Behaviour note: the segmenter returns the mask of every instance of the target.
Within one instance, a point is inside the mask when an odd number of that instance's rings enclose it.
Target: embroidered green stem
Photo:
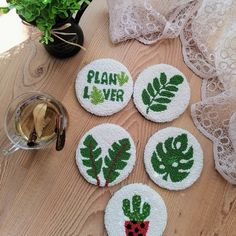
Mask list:
[[[164,85],[160,88],[160,92],[156,92],[156,93],[152,99],[150,103],[150,106],[149,104],[146,110],[147,115],[148,114],[153,102],[154,102],[157,97],[161,91],[165,89],[166,86]],[[165,84],[168,85],[168,84],[169,83]],[[164,104],[163,106],[165,106]]]
[[[105,164],[103,168],[103,174],[106,181],[105,185],[106,187],[120,176],[120,171],[124,169],[127,165],[127,163],[129,160],[131,156],[130,152],[131,145],[129,139],[125,138],[113,143],[111,148],[108,150],[108,154],[106,155],[104,160]]]
[[[114,158],[110,167],[110,169],[106,178],[105,188],[106,186],[107,188],[110,181],[111,174],[113,170],[113,169],[122,153],[126,146],[127,145],[122,145],[120,149],[115,158]]]
[[[101,171],[103,161],[101,155],[101,147],[99,147],[96,141],[93,137],[92,135],[88,135],[85,139],[83,143],[84,147],[80,149],[80,152],[83,158],[82,157],[82,162],[85,167],[87,167],[87,174],[97,181],[97,185],[100,186],[100,181],[98,176]]]

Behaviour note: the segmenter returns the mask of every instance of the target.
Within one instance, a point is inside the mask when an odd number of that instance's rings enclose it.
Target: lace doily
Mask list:
[[[202,133],[206,136],[213,141],[213,145],[215,164],[216,168],[226,180],[233,184],[236,184],[236,154],[234,150],[233,145],[229,136],[229,127],[230,119],[236,109],[236,98],[230,95],[229,91],[222,93],[217,96],[211,97],[203,101],[192,106],[192,116],[195,124]],[[236,127],[231,127],[231,129],[235,129]]]
[[[236,71],[236,27],[234,13],[236,9],[236,4],[230,0],[226,1],[218,0],[204,0],[200,8],[197,13],[189,19],[184,29],[181,33],[181,39],[183,46],[183,52],[185,63],[198,75],[204,79],[202,85],[202,102],[192,105],[192,116],[195,124],[201,132],[213,141],[214,156],[216,168],[223,177],[232,184],[236,184],[236,152],[233,150],[236,145],[229,134],[231,130],[235,130],[234,123],[230,126],[229,124],[232,116],[236,111],[236,95],[235,91]]]
[[[233,114],[236,114],[236,105],[234,105],[236,97],[236,2],[232,0],[183,0],[179,1],[169,0],[108,0],[110,20],[110,35],[113,43],[118,43],[128,39],[136,39],[145,44],[150,44],[165,38],[173,38],[179,35],[183,46],[183,54],[186,65],[191,69],[199,76],[204,79],[202,85],[202,101],[192,106],[192,115],[194,122],[200,131],[213,141],[214,145],[214,156],[216,168],[223,177],[232,184],[236,184],[236,150],[236,138],[231,134],[232,130],[236,130]]]
[[[118,43],[124,41],[128,39],[136,39],[143,43],[147,44],[151,44],[161,39],[168,38],[173,38],[177,37],[188,19],[196,10],[200,1],[192,0],[182,0],[178,1],[172,0],[107,0],[109,9],[110,23],[110,36],[113,43]]]

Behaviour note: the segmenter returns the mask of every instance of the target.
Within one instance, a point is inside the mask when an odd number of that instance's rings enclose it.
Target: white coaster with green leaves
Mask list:
[[[167,222],[167,212],[165,204],[163,200],[159,194],[147,185],[141,184],[131,184],[122,188],[118,191],[113,196],[108,203],[105,211],[105,215],[104,219],[107,232],[109,236],[158,236],[162,235],[165,229]]]
[[[93,61],[87,65],[79,72],[77,77],[75,86],[76,92],[77,97],[81,105],[89,112],[99,116],[106,116],[111,115],[119,111],[125,107],[128,103],[131,98],[133,91],[133,81],[131,76],[128,70],[124,65],[117,61],[112,59],[100,59]]]
[[[154,134],[149,140],[145,148],[144,155],[144,161],[146,170],[150,177],[155,183],[161,187],[172,190],[179,190],[184,189],[192,185],[199,177],[201,173],[203,166],[203,152],[201,147],[199,143],[196,139],[191,133],[186,130],[180,128],[170,127],[161,130]]]
[[[144,70],[138,77],[135,83],[134,90],[134,102],[137,108],[142,115],[146,118],[152,121],[157,122],[164,122],[171,121],[179,117],[186,109],[189,103],[190,99],[190,88],[188,83],[184,75],[176,68],[172,66],[164,64],[158,64],[150,67]]]
[[[77,148],[76,155],[76,162],[80,172],[87,181],[92,184],[96,185],[100,187],[107,187],[112,186],[120,182],[125,179],[129,175],[133,168],[135,163],[136,157],[136,149],[133,140],[128,132],[120,126],[112,124],[102,124],[93,128],[86,133],[81,139]]]

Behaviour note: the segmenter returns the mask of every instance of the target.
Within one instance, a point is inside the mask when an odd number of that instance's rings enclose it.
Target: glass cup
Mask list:
[[[3,149],[3,154],[8,155],[20,149],[29,150],[38,149],[42,149],[55,142],[56,148],[59,152],[64,146],[65,140],[65,130],[67,126],[68,122],[68,116],[66,110],[61,103],[51,96],[47,94],[40,92],[32,92],[30,93],[26,93],[16,98],[9,106],[5,115],[4,126],[5,131],[7,136],[10,141],[9,147]]]

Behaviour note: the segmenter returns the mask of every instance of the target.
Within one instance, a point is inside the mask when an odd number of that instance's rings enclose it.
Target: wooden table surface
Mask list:
[[[113,45],[109,40],[108,27],[109,23],[107,6],[105,0],[94,0],[83,16],[80,24],[84,31],[86,52],[81,52],[73,58],[62,60],[55,59],[48,55],[37,39],[30,39],[5,52],[0,53],[0,114],[0,144],[2,148],[7,141],[3,128],[3,117],[9,103],[17,96],[25,92],[40,90],[49,93],[61,101],[68,109],[70,125],[67,134],[67,141],[65,149],[61,152],[56,152],[53,147],[44,150],[28,152],[24,151],[19,151],[8,157],[1,156],[0,161],[0,236],[16,236],[27,235],[31,236],[64,235],[95,236],[107,235],[103,224],[104,210],[113,193],[123,186],[132,183],[145,183],[157,191],[163,198],[166,204],[168,212],[168,222],[164,235],[169,236],[177,235],[182,236],[221,236],[236,236],[236,188],[227,183],[214,169],[212,143],[197,130],[192,121],[189,106],[186,112],[178,119],[170,123],[160,124],[154,123],[144,119],[135,108],[132,100],[124,110],[110,117],[103,118],[94,116],[82,109],[75,97],[74,84],[77,73],[85,65],[94,59],[110,57],[118,60],[127,66],[135,80],[137,76],[144,68],[157,63],[165,63],[173,65],[180,69],[187,77],[191,87],[191,104],[200,100],[200,92],[201,80],[188,69],[183,61],[179,39],[165,40],[151,46],[145,46],[134,40],[117,45]],[[111,188],[101,188],[88,184],[80,174],[75,163],[75,149],[82,135],[92,127],[105,122],[119,124],[131,134],[137,146],[137,160],[135,168],[129,177],[121,183]],[[154,132],[169,126],[174,126],[186,129],[193,133],[199,141],[204,151],[204,167],[201,177],[193,186],[186,190],[177,192],[165,190],[155,185],[148,177],[144,169],[143,160],[144,147],[148,139]],[[22,29],[23,35],[19,34],[19,28],[14,31],[14,24],[9,28],[8,21],[4,23],[5,16],[1,16],[0,20],[7,30],[4,34],[1,29],[0,44],[2,49],[16,39],[25,40],[29,30],[23,25]],[[19,21],[15,26],[20,26]]]

